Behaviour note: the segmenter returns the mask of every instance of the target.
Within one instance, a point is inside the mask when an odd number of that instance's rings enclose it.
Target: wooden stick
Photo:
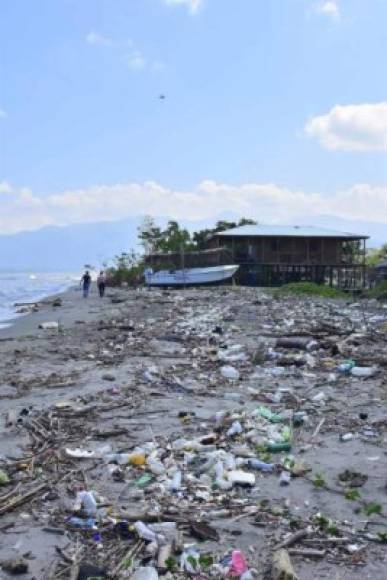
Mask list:
[[[292,535],[286,539],[276,546],[276,549],[279,550],[291,546],[307,537],[310,533],[308,529],[302,529]]]
[[[26,503],[41,491],[47,488],[47,483],[43,483],[32,490],[26,493],[25,495],[17,497],[12,500],[4,506],[0,507],[0,515],[2,515]]]
[[[326,550],[301,549],[290,549],[288,554],[309,557],[318,557],[320,558],[325,556],[326,554]]]

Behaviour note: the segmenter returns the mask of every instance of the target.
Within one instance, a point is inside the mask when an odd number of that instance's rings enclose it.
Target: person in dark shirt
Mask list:
[[[89,293],[91,284],[91,278],[90,274],[88,270],[87,269],[81,279],[81,283],[83,291],[83,296],[84,298],[88,298]]]
[[[104,272],[102,271],[101,271],[97,279],[97,284],[99,292],[100,297],[103,298],[104,296],[106,284],[106,277]]]

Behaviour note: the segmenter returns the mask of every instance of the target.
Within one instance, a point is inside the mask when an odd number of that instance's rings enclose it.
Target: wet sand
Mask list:
[[[381,327],[386,311],[381,304],[371,303],[361,307],[333,301],[274,299],[255,289],[221,288],[168,292],[109,289],[103,301],[93,292],[87,301],[76,288],[63,294],[61,307],[42,306],[37,313],[18,318],[13,326],[0,331],[0,392],[1,434],[0,450],[3,466],[11,472],[12,486],[19,482],[26,490],[47,480],[52,499],[38,494],[32,501],[2,516],[0,560],[26,554],[30,571],[25,577],[50,578],[48,571],[58,557],[55,546],[67,547],[76,541],[76,534],[67,530],[66,521],[74,500],[71,491],[82,483],[82,475],[76,472],[64,484],[45,458],[40,469],[38,460],[25,471],[15,468],[15,462],[31,455],[30,431],[22,423],[56,409],[60,415],[59,426],[38,459],[50,450],[61,455],[66,447],[95,449],[108,443],[114,451],[126,451],[153,439],[164,441],[203,436],[213,430],[212,415],[221,410],[250,414],[261,403],[275,411],[303,409],[308,421],[294,432],[292,454],[311,468],[306,477],[293,478],[289,486],[281,487],[277,474],[256,474],[256,488],[232,493],[233,498],[259,507],[267,499],[271,508],[253,516],[212,518],[221,540],[199,544],[199,548],[220,555],[231,549],[243,549],[258,578],[265,578],[274,546],[288,534],[319,513],[349,534],[348,545],[358,546],[353,552],[330,548],[324,558],[291,557],[300,580],[344,578],[381,580],[385,578],[386,546],[369,540],[361,533],[367,520],[384,524],[371,530],[387,529],[386,484],[386,387],[384,366],[374,378],[365,380],[339,376],[335,382],[329,382],[329,376],[346,354],[333,354],[332,345],[355,335],[341,350],[362,360],[375,356],[387,359],[386,342]],[[319,326],[319,320],[333,325],[328,334],[317,336],[321,346],[307,365],[286,367],[281,376],[266,371],[277,366],[275,360],[257,361],[257,352],[275,346],[276,337]],[[104,461],[81,462],[88,487],[97,491],[117,512],[135,514],[140,502],[121,495],[125,483],[114,481]],[[369,476],[361,491],[362,502],[381,504],[384,513],[367,517],[360,502],[346,500],[338,483],[338,475],[347,469]],[[219,359],[219,353],[239,344],[247,359],[228,363]],[[107,539],[100,551],[88,543],[86,558],[95,562],[113,546]],[[219,371],[225,363],[238,369],[241,379],[233,383],[223,378]],[[39,324],[49,321],[59,321],[60,331],[40,331]],[[6,416],[13,409],[21,422],[6,427]],[[183,513],[190,508],[190,500],[181,497],[176,506]],[[63,529],[63,535],[44,532],[46,526]],[[35,451],[45,446],[35,432]],[[190,420],[182,421],[178,413],[193,412]],[[325,481],[322,489],[313,484],[317,475]],[[348,432],[355,436],[343,443],[340,436]],[[312,400],[320,392],[326,393],[323,401]],[[66,473],[69,465],[59,463],[59,469]],[[367,420],[358,418],[360,412],[369,414]],[[281,391],[278,403],[272,396]],[[353,330],[341,336],[346,327]],[[117,435],[102,436],[110,431]]]

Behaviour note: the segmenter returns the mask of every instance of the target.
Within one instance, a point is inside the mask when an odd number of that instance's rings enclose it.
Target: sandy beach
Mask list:
[[[11,327],[0,331],[0,360],[1,468],[10,476],[0,499],[1,526],[0,561],[23,557],[29,568],[22,578],[51,579],[68,565],[61,578],[86,578],[70,575],[81,561],[105,568],[112,578],[130,577],[119,563],[136,540],[117,536],[112,521],[135,522],[156,511],[156,520],[178,522],[184,543],[219,558],[236,549],[243,551],[255,578],[270,578],[271,559],[276,547],[299,530],[306,530],[303,539],[289,543],[288,549],[299,580],[344,578],[381,580],[385,578],[385,547],[377,533],[387,529],[386,488],[386,383],[385,375],[387,310],[374,300],[362,304],[274,297],[254,288],[216,288],[174,291],[110,289],[102,301],[94,290],[87,301],[76,288],[61,295],[62,306],[41,305],[38,312],[18,318]],[[107,458],[109,454],[126,453],[151,441],[164,450],[163,461],[177,460],[173,444],[182,438],[243,455],[239,448],[247,445],[258,456],[263,450],[244,437],[259,405],[288,417],[301,412],[301,421],[292,427],[290,452],[261,456],[276,465],[273,473],[254,471],[255,485],[249,488],[240,486],[221,492],[204,478],[199,486],[188,463],[184,469],[181,490],[177,493],[160,492],[161,479],[156,477],[151,486],[133,493],[133,483],[149,472],[146,465],[118,466]],[[102,508],[97,536],[69,525],[78,489],[93,490],[98,496]],[[371,379],[336,372],[339,364],[352,357],[360,367],[378,365]],[[200,542],[190,527],[191,521],[205,521],[216,530],[218,538]],[[276,341],[283,336],[307,338],[317,344],[293,349],[276,347]],[[299,471],[287,467],[291,480],[282,486],[279,478],[288,456]],[[239,421],[243,431],[233,440],[226,433],[233,421]],[[345,472],[362,475],[358,488],[340,476]],[[67,450],[90,450],[90,458],[76,459]],[[265,437],[272,424],[260,418],[259,437]],[[40,323],[58,321],[59,330],[39,330]],[[151,555],[139,552],[135,565],[152,560]],[[160,571],[160,577],[185,578],[184,574]],[[239,376],[228,379],[221,369],[231,367]],[[224,427],[212,417],[224,410]],[[70,563],[73,552],[78,550],[79,562]],[[348,489],[360,491],[349,500]],[[311,548],[320,552],[316,557],[307,553]],[[376,513],[366,509],[374,503]],[[13,499],[28,498],[13,505]]]

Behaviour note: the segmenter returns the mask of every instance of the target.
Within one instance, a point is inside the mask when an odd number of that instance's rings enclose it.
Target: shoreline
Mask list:
[[[94,302],[97,297],[95,288],[93,288],[88,299],[83,299],[80,287],[74,285],[61,292],[47,295],[35,302],[30,300],[31,305],[36,303],[38,306],[38,312],[32,312],[22,313],[0,323],[0,340],[9,339],[16,339],[39,330],[38,326],[43,322],[52,321],[57,321],[68,326],[74,321],[78,314],[81,316],[87,313],[87,308],[85,302]],[[47,301],[53,301],[59,297],[62,301],[62,305],[58,307],[54,307],[50,304],[44,303]],[[7,326],[1,327],[4,322]],[[79,298],[79,305],[77,301]]]

